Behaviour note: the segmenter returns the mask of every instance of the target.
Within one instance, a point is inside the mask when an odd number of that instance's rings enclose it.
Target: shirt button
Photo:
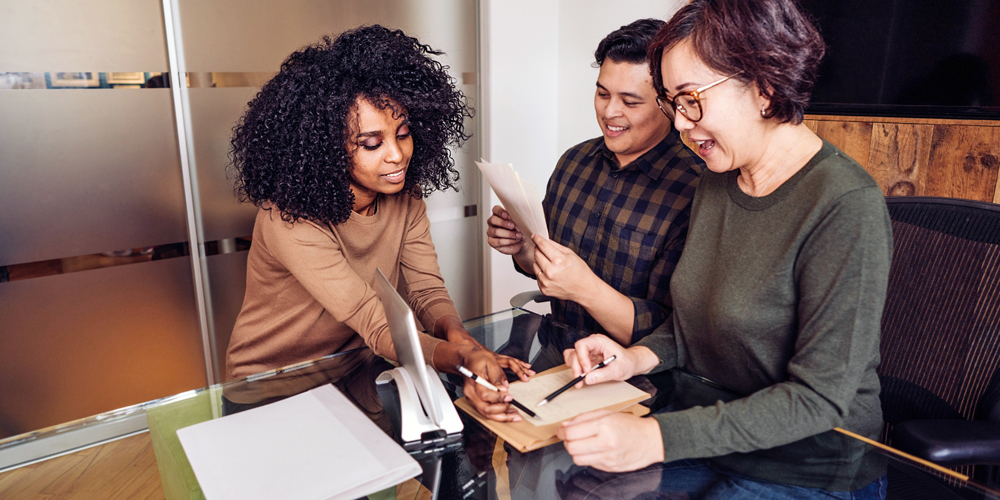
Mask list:
[[[592,219],[596,220],[600,218],[600,214],[598,213],[592,213],[591,218]]]

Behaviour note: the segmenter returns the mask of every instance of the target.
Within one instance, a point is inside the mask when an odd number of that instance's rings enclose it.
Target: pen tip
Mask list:
[[[547,400],[543,400],[537,404],[535,408],[540,407],[544,405],[549,401]]]

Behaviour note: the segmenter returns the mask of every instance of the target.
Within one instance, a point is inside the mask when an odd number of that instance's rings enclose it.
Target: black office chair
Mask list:
[[[887,203],[893,227],[894,249],[882,327],[880,378],[884,419],[883,442],[943,466],[953,467],[979,481],[996,486],[1000,481],[1000,468],[988,464],[1000,464],[1000,204],[930,197],[887,197]],[[917,486],[905,481],[895,481],[897,487]],[[890,476],[890,490],[895,484]]]

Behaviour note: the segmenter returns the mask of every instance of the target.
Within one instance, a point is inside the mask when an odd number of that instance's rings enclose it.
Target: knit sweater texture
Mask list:
[[[382,304],[373,287],[377,269],[381,269],[391,284],[402,290],[417,318],[427,331],[432,331],[437,319],[447,315],[458,316],[440,274],[424,202],[404,194],[380,196],[376,213],[369,217],[353,212],[347,221],[336,225],[324,225],[312,221],[284,222],[276,209],[260,208],[256,218],[247,267],[247,282],[245,298],[231,337],[227,353],[227,376],[233,379],[367,345],[377,354],[396,359]],[[432,364],[434,348],[443,341],[423,333],[420,340],[425,361]]]
[[[651,349],[662,362],[654,371],[680,367],[713,381],[737,394],[736,398],[702,401],[690,409],[654,415],[660,426],[667,461],[688,458],[709,458],[709,463],[722,470],[774,482],[839,491],[858,489],[884,474],[884,467],[867,446],[831,430],[837,426],[877,440],[882,424],[878,375],[880,326],[892,249],[890,220],[881,190],[863,168],[825,140],[821,150],[799,171],[770,195],[758,198],[745,194],[737,184],[739,172],[705,173],[695,195],[687,243],[670,284],[675,312],[656,332],[638,343]]]

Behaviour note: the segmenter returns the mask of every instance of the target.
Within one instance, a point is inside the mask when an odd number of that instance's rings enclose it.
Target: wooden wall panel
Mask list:
[[[1000,121],[881,117],[862,117],[811,115],[803,122],[812,130],[825,139],[843,150],[868,170],[879,184],[885,194],[895,196],[938,196],[1000,203]]]
[[[891,196],[920,196],[925,194],[924,185],[934,129],[934,125],[916,125],[885,123],[873,123],[869,156],[863,165],[878,183],[884,194]]]
[[[869,122],[855,121],[819,121],[815,132],[864,166],[866,166],[870,148],[873,124]]]
[[[1000,121],[886,117],[808,115],[803,122],[809,129],[842,150],[865,168],[887,196],[935,196],[986,201],[1000,204]]]
[[[934,128],[925,187],[925,194],[929,196],[941,196],[992,202],[994,199],[1000,166],[1000,127],[976,127],[939,125]]]

